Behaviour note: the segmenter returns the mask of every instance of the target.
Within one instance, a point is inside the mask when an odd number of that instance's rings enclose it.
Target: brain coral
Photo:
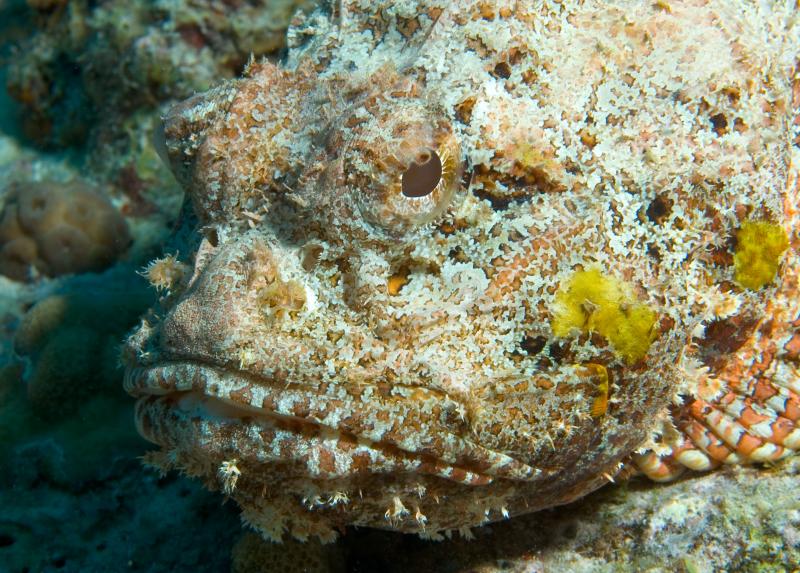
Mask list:
[[[108,267],[128,246],[130,238],[125,220],[105,198],[89,187],[80,183],[33,182],[13,185],[0,218],[0,273],[18,281],[30,281],[41,275],[52,276],[98,270]]]

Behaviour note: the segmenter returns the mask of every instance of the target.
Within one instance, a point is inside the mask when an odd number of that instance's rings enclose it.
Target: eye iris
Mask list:
[[[402,194],[407,197],[417,198],[426,196],[433,192],[441,180],[442,174],[442,163],[440,158],[436,152],[432,150],[426,150],[416,161],[412,162],[403,174],[401,180],[401,184]]]

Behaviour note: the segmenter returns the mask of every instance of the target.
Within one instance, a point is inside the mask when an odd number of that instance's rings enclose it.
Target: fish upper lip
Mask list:
[[[280,387],[276,387],[275,382],[267,378],[236,369],[194,358],[183,358],[161,361],[154,364],[132,366],[125,371],[124,388],[128,394],[136,398],[160,396],[172,396],[194,392],[207,398],[217,400],[239,410],[243,417],[247,415],[301,420],[323,426],[322,421],[307,412],[286,410],[287,405],[291,406],[291,400],[283,400],[282,404],[267,404],[268,398],[275,398],[278,393],[296,393],[298,403],[302,397],[308,397],[310,388],[290,390],[291,384],[282,383]]]

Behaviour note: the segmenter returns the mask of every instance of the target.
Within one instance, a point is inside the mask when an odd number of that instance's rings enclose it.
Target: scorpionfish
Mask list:
[[[659,482],[729,464],[774,462],[800,449],[800,221],[796,170],[798,138],[797,9],[793,2],[468,0],[340,0],[294,18],[282,61],[250,61],[242,76],[177,104],[163,118],[163,152],[187,193],[195,238],[186,252],[152,263],[162,299],[126,342],[126,390],[135,397],[138,431],[161,448],[147,459],[163,469],[178,469],[236,500],[246,521],[267,537],[331,540],[348,525],[382,528],[434,537],[570,502],[616,478],[642,473]]]

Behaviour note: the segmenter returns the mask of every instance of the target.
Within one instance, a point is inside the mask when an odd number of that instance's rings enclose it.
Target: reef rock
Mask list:
[[[130,237],[125,220],[106,198],[83,183],[31,182],[14,185],[9,193],[3,210],[0,214],[0,273],[17,280],[31,280],[40,275],[52,276],[100,270],[109,266],[123,253],[130,243]]]
[[[24,16],[18,6],[0,4],[0,18],[7,21],[30,20],[31,34],[18,43],[8,66],[7,90],[21,107],[20,122],[24,134],[37,145],[48,147],[79,146],[88,140],[101,152],[103,161],[109,159],[107,145],[117,145],[122,120],[138,109],[152,109],[168,99],[187,97],[197,90],[206,90],[221,78],[231,78],[238,73],[251,55],[262,56],[284,48],[286,28],[294,11],[312,3],[308,0],[259,0],[253,1],[181,0],[166,2],[115,0],[96,2],[56,0],[27,1],[28,11]]]
[[[164,449],[148,461],[199,477],[241,504],[244,519],[268,538],[331,539],[345,525],[380,527],[437,538],[452,529],[470,537],[470,527],[570,502],[613,480],[639,471],[658,481],[727,464],[776,461],[800,448],[800,333],[798,188],[791,141],[795,109],[796,9],[792,3],[708,2],[431,2],[333,2],[297,23],[289,32],[290,50],[284,64],[251,63],[243,77],[183,102],[165,117],[166,146],[175,172],[190,194],[204,233],[187,274],[128,342],[126,388],[135,397],[139,431]]]

